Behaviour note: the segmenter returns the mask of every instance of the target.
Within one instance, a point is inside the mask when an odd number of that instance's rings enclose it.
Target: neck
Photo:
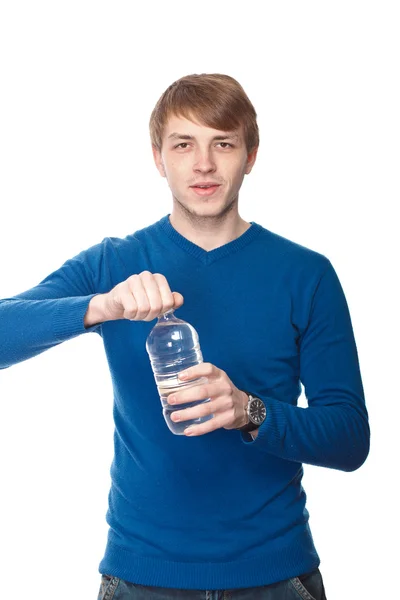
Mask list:
[[[205,216],[193,214],[185,210],[181,210],[174,201],[174,206],[169,218],[171,224],[175,230],[187,239],[205,250],[209,251],[226,244],[242,235],[250,227],[250,223],[241,218],[237,210],[231,210],[227,213],[215,216]]]

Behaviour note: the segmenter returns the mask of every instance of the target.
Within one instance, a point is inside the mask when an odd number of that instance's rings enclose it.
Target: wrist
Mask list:
[[[250,420],[249,421],[249,416],[247,410],[249,399],[248,393],[244,392],[246,391],[241,391],[242,396],[243,406],[244,415],[242,421],[238,427],[239,428],[249,424]],[[253,430],[248,432],[254,440],[257,437],[258,433],[258,427]]]
[[[238,426],[238,428],[243,427],[243,426],[248,424],[249,422],[249,418],[247,410],[247,408],[249,400],[249,396],[248,395],[245,391],[241,391],[242,396],[243,412],[243,416],[241,422]]]
[[[94,325],[106,321],[104,306],[104,299],[107,294],[97,294],[91,298],[86,312],[84,318],[84,327],[88,328]]]

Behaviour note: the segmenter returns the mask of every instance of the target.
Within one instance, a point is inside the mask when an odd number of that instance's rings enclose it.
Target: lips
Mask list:
[[[208,187],[191,186],[191,188],[196,194],[200,196],[210,196],[214,194],[219,189],[220,185],[221,184],[215,184]]]
[[[189,187],[204,188],[219,186],[220,184],[209,182],[211,183],[196,184],[192,186]]]

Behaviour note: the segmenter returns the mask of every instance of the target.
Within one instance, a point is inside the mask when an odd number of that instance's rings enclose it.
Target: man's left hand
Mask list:
[[[174,406],[210,398],[209,402],[201,404],[172,413],[171,418],[174,422],[183,421],[213,414],[213,418],[201,424],[192,426],[184,430],[185,435],[201,435],[215,430],[219,428],[236,429],[246,424],[248,418],[245,410],[248,400],[247,394],[236,387],[224,371],[211,364],[203,362],[179,373],[179,379],[183,382],[188,382],[192,379],[196,379],[200,377],[207,377],[209,383],[195,385],[185,390],[175,392],[168,397],[168,403]]]

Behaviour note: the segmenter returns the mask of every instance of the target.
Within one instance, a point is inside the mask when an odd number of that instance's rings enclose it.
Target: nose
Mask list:
[[[197,172],[212,172],[216,170],[216,166],[211,153],[209,150],[202,150],[204,151],[199,150],[195,158],[195,162],[192,168]]]

